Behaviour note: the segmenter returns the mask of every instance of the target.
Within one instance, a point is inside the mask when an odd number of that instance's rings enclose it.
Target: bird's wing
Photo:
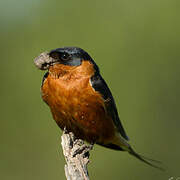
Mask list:
[[[115,102],[110,90],[107,85],[105,81],[101,76],[99,73],[97,74],[95,74],[91,79],[91,84],[95,91],[98,91],[102,96],[105,102],[105,104],[106,110],[110,117],[112,117],[114,123],[117,128],[117,129],[121,135],[121,136],[127,140],[129,140],[128,136],[127,136],[123,127],[120,121],[117,110]]]

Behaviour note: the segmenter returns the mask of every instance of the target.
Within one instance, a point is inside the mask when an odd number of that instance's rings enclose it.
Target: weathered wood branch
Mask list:
[[[62,137],[61,136],[62,141],[61,143],[66,162],[67,163],[65,166],[65,173],[67,180],[89,180],[88,169],[87,171],[87,166],[89,162],[89,152],[92,148],[92,145],[86,145],[83,140],[79,139],[76,139],[73,133],[71,132],[67,133],[69,132],[64,131]]]

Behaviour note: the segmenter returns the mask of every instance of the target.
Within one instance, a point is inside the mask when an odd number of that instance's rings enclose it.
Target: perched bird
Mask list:
[[[60,128],[74,133],[76,137],[85,140],[90,143],[95,143],[103,146],[109,148],[122,151],[126,151],[140,160],[154,167],[161,169],[149,161],[156,161],[144,157],[136,153],[132,148],[128,142],[129,139],[120,121],[115,102],[110,90],[101,75],[98,67],[89,54],[82,49],[77,47],[66,47],[53,50],[48,53],[41,54],[38,58],[35,59],[35,64],[39,69],[44,70],[49,69],[44,76],[41,88],[42,98],[50,108],[54,119]]]

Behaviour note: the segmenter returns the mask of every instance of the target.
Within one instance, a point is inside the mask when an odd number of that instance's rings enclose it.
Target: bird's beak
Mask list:
[[[57,59],[55,59],[51,57],[50,57],[48,52],[44,52],[42,53],[37,57],[34,59],[34,63],[37,68],[41,70],[45,70],[49,69],[49,67],[57,63]]]

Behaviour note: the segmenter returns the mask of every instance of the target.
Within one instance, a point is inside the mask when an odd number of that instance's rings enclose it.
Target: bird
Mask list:
[[[37,67],[42,70],[47,70],[43,78],[41,89],[42,100],[49,106],[53,117],[59,127],[63,130],[64,128],[69,132],[73,132],[76,137],[86,141],[91,144],[97,144],[110,149],[122,151],[126,151],[138,159],[151,166],[162,170],[162,168],[156,165],[154,162],[160,162],[155,160],[145,157],[137,153],[131,146],[129,142],[129,138],[126,133],[120,120],[114,98],[107,84],[101,75],[99,68],[95,62],[87,52],[78,47],[62,47],[50,51],[40,55],[40,57],[36,58],[34,62]]]

